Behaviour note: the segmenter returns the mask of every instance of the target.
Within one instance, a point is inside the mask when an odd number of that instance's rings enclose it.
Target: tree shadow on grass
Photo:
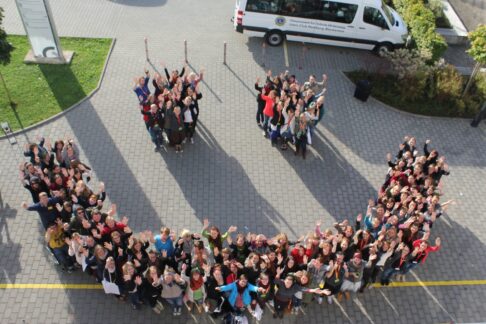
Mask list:
[[[47,82],[61,109],[64,110],[76,103],[87,95],[79,83],[76,77],[72,71],[71,66],[66,64],[59,65],[45,64],[38,64],[39,68],[43,74],[45,79]]]

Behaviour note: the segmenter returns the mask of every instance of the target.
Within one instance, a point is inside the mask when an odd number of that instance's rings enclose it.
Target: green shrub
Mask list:
[[[432,11],[424,5],[423,1],[417,0],[393,0],[394,6],[406,22],[412,36],[419,51],[428,57],[430,57],[430,63],[437,61],[447,48],[447,44],[444,38],[435,31],[435,17]]]
[[[441,17],[443,16],[443,12],[444,6],[441,0],[428,0],[427,2],[427,6],[433,13],[435,17]]]
[[[482,100],[486,101],[486,74],[483,73],[479,73],[474,80],[475,92]]]
[[[464,85],[464,79],[454,66],[448,64],[443,67],[436,69],[434,74],[435,82],[435,89],[436,95],[435,97],[438,102],[443,103],[456,100],[461,97],[462,92]]]
[[[430,76],[431,71],[431,67],[427,65],[424,57],[416,50],[399,49],[392,52],[387,53],[386,58],[391,62],[392,71],[397,77],[397,89],[401,96],[406,97],[410,100],[415,100],[422,97],[425,94]]]
[[[479,110],[482,103],[486,98],[486,75],[482,74],[476,80],[467,96],[461,98],[460,95],[465,78],[455,71],[454,67],[440,62],[423,70],[418,70],[418,76],[404,74],[400,78],[394,68],[390,74],[379,74],[363,70],[345,73],[349,78],[355,82],[359,80],[366,79],[372,83],[372,96],[385,103],[398,109],[421,115],[452,117],[464,117],[471,118],[475,116]],[[402,54],[405,60],[415,60],[412,54]],[[421,66],[416,61],[413,66]],[[427,71],[428,78],[424,77],[425,71]]]
[[[471,43],[471,48],[467,51],[474,59],[474,60],[480,64],[486,64],[486,24],[480,24],[476,29],[468,34],[469,39]]]

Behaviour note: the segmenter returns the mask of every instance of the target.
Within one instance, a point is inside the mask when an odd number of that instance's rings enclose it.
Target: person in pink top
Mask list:
[[[271,90],[268,95],[261,94],[261,99],[265,101],[265,106],[263,112],[264,116],[263,129],[264,129],[263,134],[266,138],[268,135],[269,122],[273,115],[274,113],[273,108],[275,104],[277,101],[277,91],[275,90]]]

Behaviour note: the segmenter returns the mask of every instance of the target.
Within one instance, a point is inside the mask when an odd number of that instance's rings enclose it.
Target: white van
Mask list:
[[[381,0],[236,0],[236,7],[233,21],[236,31],[253,36],[264,37],[269,45],[274,46],[280,45],[284,39],[295,41],[359,48],[377,51],[379,54],[404,45],[407,37],[407,28],[402,19],[397,12],[388,6]]]

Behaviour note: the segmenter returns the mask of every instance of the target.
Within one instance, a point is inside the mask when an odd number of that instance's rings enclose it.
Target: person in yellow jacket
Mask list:
[[[58,221],[57,223],[50,223],[46,231],[45,240],[51,250],[56,258],[62,266],[64,270],[70,273],[74,270],[73,261],[68,252],[69,251],[69,247],[66,241],[62,222]]]

